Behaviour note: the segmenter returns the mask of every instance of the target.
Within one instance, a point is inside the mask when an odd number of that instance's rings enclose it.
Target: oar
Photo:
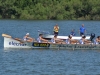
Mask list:
[[[13,37],[7,34],[2,34],[3,37],[11,38]]]
[[[3,37],[11,38],[20,42],[20,43],[24,43],[21,39],[17,38],[13,38],[13,37],[7,34],[2,34]]]

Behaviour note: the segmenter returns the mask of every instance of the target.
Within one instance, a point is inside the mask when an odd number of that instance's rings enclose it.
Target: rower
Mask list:
[[[94,44],[97,44],[95,45],[100,44],[100,36],[97,36],[96,40],[94,40]]]
[[[62,40],[58,38],[57,39],[57,35],[54,35],[54,36],[51,40],[52,43],[63,44],[64,44],[66,43]]]
[[[23,38],[24,41],[31,42],[35,41],[35,39],[30,37],[28,32]]]
[[[79,42],[77,40],[73,39],[72,40],[72,35],[69,35],[67,40],[66,38],[66,44],[77,44]]]
[[[39,34],[39,38],[37,38],[37,42],[42,43],[51,43],[49,41],[43,38],[43,34]]]
[[[92,42],[89,40],[84,39],[87,37],[84,35],[82,35],[82,37],[79,42],[81,43],[79,44],[88,44]]]

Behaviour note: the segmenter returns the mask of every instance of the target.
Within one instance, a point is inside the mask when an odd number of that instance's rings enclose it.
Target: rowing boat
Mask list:
[[[25,48],[25,49],[29,48],[34,49],[38,48],[42,48],[45,49],[43,48],[48,49],[46,48],[53,49],[68,49],[66,50],[70,49],[75,50],[79,49],[80,50],[84,50],[88,49],[91,50],[92,49],[97,50],[98,49],[99,51],[100,47],[100,43],[99,45],[89,44],[88,45],[84,44],[83,45],[79,44],[59,44],[45,43],[31,42],[24,42],[22,43],[18,40],[12,39],[14,38],[4,37],[4,48]]]
[[[51,35],[47,34],[42,36],[46,39],[50,39],[54,37],[54,35]],[[57,36],[57,38],[61,39],[65,39],[63,40],[68,39],[68,36]],[[72,39],[79,40],[83,37],[80,36],[73,36]],[[86,40],[87,38],[89,40],[91,36],[86,36]]]
[[[50,32],[40,31],[39,29],[38,34],[43,34],[43,38],[46,39],[50,40],[51,39],[55,36],[49,33]],[[92,40],[94,39],[95,35],[94,33],[89,34],[91,35],[87,35],[85,39],[93,41]],[[68,36],[64,36],[58,35],[57,38],[65,40],[68,39]],[[83,37],[81,36],[73,36],[72,39],[79,40]]]

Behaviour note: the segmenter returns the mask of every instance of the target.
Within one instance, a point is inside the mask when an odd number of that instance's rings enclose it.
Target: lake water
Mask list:
[[[100,50],[63,50],[39,49],[26,50],[20,49],[14,49],[4,50],[3,45],[3,38],[1,35],[0,40],[0,75],[100,75]],[[35,21],[29,20],[0,20],[0,34],[5,33],[10,35],[14,37],[23,38],[23,37],[27,32],[30,33],[31,37],[37,38],[38,36],[37,32],[38,30],[45,31],[49,31],[52,35],[53,31],[53,26],[56,24],[58,24],[60,28],[59,33],[59,35],[69,35],[71,29],[75,29],[76,35],[79,35],[78,32],[79,29],[82,24],[84,24],[87,31],[87,34],[94,33],[96,34],[96,36],[100,35],[100,21],[76,21],[58,20],[33,20]]]

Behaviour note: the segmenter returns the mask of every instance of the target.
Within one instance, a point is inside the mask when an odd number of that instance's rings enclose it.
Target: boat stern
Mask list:
[[[29,44],[25,43],[21,43],[18,41],[11,38],[4,37],[4,48],[30,48],[32,47],[27,45]]]

